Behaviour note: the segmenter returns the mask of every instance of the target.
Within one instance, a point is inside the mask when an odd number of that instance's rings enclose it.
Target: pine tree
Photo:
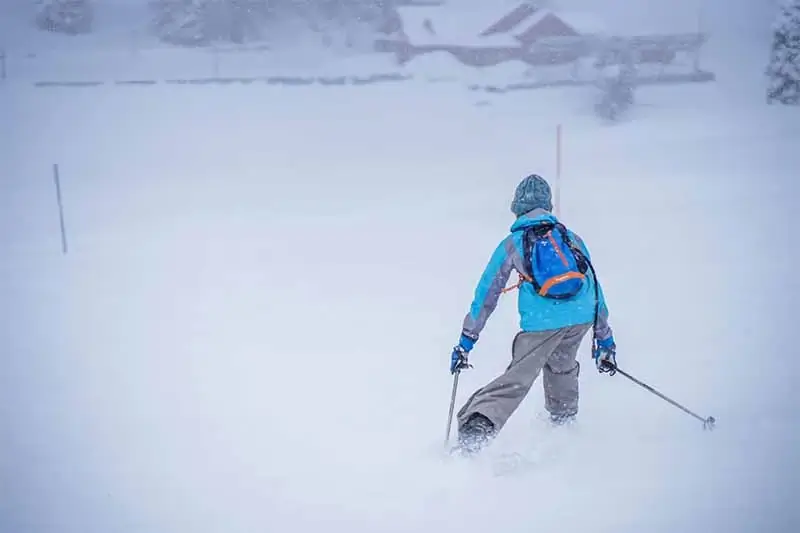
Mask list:
[[[209,6],[213,0],[154,0],[151,4],[154,14],[153,26],[158,37],[167,42],[184,45],[194,45],[205,44],[210,38],[207,27]]]
[[[36,4],[37,8],[36,21],[40,28],[49,31],[73,34],[90,32],[92,28],[93,10],[90,0],[37,0]]]
[[[206,45],[215,41],[240,43],[260,39],[264,37],[266,23],[272,16],[274,0],[150,0],[153,17],[153,27],[157,36],[164,41],[176,44],[196,46]]]
[[[767,74],[769,78],[769,86],[766,100],[770,103],[778,102],[784,104],[800,105],[800,0],[787,0],[782,7],[779,17],[774,27],[774,36],[770,63],[767,69]]]
[[[395,15],[393,0],[269,0],[279,21],[298,21],[313,35],[317,35],[324,46],[343,46],[349,48],[371,48],[377,35],[391,17]],[[297,35],[301,40],[308,40],[308,35]]]
[[[392,13],[391,0],[151,0],[154,30],[160,39],[175,44],[201,46],[215,41],[240,43],[248,41],[256,41],[277,35],[287,40],[308,41],[310,35],[318,35],[323,44],[331,46],[341,42],[350,47],[365,48],[373,43],[377,33]]]

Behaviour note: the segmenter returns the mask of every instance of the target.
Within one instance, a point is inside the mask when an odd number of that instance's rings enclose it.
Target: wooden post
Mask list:
[[[59,213],[62,248],[62,252],[65,256],[68,252],[64,214],[61,190],[59,170],[58,164],[53,164],[53,176],[56,189],[57,201]]]
[[[556,131],[556,167],[554,208],[556,217],[560,217],[561,209],[561,191],[562,169],[562,125],[558,123]]]

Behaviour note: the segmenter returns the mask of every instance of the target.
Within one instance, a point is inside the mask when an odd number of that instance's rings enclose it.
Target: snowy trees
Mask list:
[[[365,41],[371,43],[375,32],[390,14],[389,0],[152,0],[151,4],[154,11],[154,28],[159,38],[172,43],[188,45],[201,45],[216,41],[238,42],[257,41],[269,38],[273,41],[294,38],[306,40],[312,35],[319,35],[321,43],[328,46],[339,43],[349,46],[357,46]]]
[[[90,0],[36,0],[37,9],[36,22],[39,27],[45,30],[73,34],[90,32],[92,26],[93,12]]]
[[[371,48],[377,34],[395,14],[393,0],[268,0],[274,10],[274,21],[278,26],[289,20],[302,29],[297,38],[307,41],[314,36],[318,38],[320,43],[327,47],[337,47],[361,49]]]
[[[371,45],[378,30],[385,22],[390,15],[391,5],[387,0],[305,0],[301,10],[298,14],[307,25],[308,29],[320,37],[323,44],[327,46],[338,45],[350,48],[360,48]],[[286,5],[298,4],[296,0],[280,0]]]
[[[154,13],[153,24],[155,32],[162,40],[179,44],[199,44],[205,40],[205,30],[202,25],[206,1],[200,0],[154,0],[151,4]]]
[[[800,0],[787,0],[782,7],[775,29],[770,63],[767,70],[769,85],[767,99],[769,103],[779,102],[785,104],[800,104]]]
[[[261,28],[270,11],[270,2],[266,0],[151,0],[154,29],[159,38],[167,42],[184,45],[203,45],[213,41],[226,41],[238,43],[262,38]]]
[[[595,107],[596,114],[604,119],[613,121],[618,119],[628,108],[634,104],[636,80],[636,65],[633,51],[626,44],[618,43],[616,45],[600,51],[595,64],[597,75],[597,85],[600,91]]]

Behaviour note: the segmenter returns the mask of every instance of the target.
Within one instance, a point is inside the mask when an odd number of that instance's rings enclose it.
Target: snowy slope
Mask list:
[[[791,312],[798,293],[793,212],[798,192],[800,113],[763,105],[758,58],[766,45],[754,29],[752,45],[743,39],[715,50],[714,67],[725,73],[715,85],[643,89],[631,121],[609,128],[590,117],[591,95],[579,89],[496,96],[475,107],[476,96],[426,85],[344,88],[173,87],[42,90],[16,84],[0,85],[0,532],[242,532],[259,531],[442,532],[740,532],[793,531],[800,523],[793,496],[800,489],[796,384],[800,378]],[[518,179],[532,171],[554,176],[554,130],[564,124],[563,218],[588,241],[606,289],[618,342],[620,366],[720,423],[715,433],[703,433],[698,423],[621,378],[596,375],[584,345],[580,425],[556,434],[540,421],[542,394],[538,384],[483,463],[468,466],[439,460],[450,387],[447,360],[483,264],[512,221],[507,207]],[[506,295],[473,354],[475,369],[462,376],[459,402],[505,367],[516,324],[515,298]],[[62,256],[51,164],[60,164],[70,253]],[[503,452],[517,452],[530,464],[504,477],[492,473]],[[733,61],[734,45],[748,51]]]

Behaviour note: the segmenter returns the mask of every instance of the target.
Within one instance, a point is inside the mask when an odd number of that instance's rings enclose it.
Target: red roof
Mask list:
[[[581,34],[556,15],[552,13],[548,13],[532,24],[526,29],[516,35],[516,38],[523,43],[528,44],[543,38],[558,37],[577,37]]]
[[[480,34],[483,37],[498,34],[507,34],[512,35],[519,41],[525,44],[529,44],[540,39],[554,37],[578,37],[581,33],[557,15],[546,9],[540,9],[531,3],[524,2],[505,15]]]
[[[480,34],[482,36],[487,36],[498,33],[504,33],[508,32],[527,18],[536,13],[537,9],[534,5],[523,3],[497,21],[490,27]]]

